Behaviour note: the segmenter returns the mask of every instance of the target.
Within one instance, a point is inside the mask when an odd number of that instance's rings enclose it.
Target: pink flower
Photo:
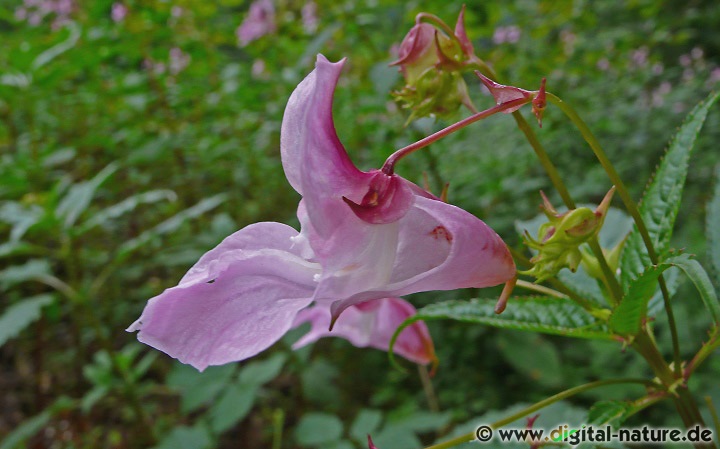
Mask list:
[[[126,6],[122,3],[113,3],[111,10],[111,17],[114,22],[119,22],[123,21],[126,16],[128,11]]]
[[[272,0],[256,0],[250,6],[248,14],[242,23],[238,28],[236,32],[240,46],[244,47],[252,41],[257,39],[265,35],[274,33],[276,31],[275,16],[275,9]]]
[[[302,232],[280,223],[256,223],[236,232],[203,256],[179,283],[149,301],[142,315],[128,330],[139,330],[138,339],[200,369],[248,358],[268,348],[285,334],[297,320],[317,321],[314,314],[328,316],[331,324],[347,309],[355,307],[345,324],[338,323],[339,335],[374,347],[384,341],[390,325],[397,323],[399,313],[410,314],[395,298],[376,304],[366,302],[424,291],[493,286],[515,277],[515,266],[503,240],[483,222],[463,210],[442,201],[389,170],[362,172],[354,166],[336,135],[332,117],[333,94],[344,62],[332,63],[319,54],[316,69],[299,84],[288,101],[281,129],[281,152],[283,168],[290,185],[303,196],[297,210]],[[404,337],[418,349],[423,336]],[[360,322],[374,322],[374,329],[357,327]],[[319,311],[300,313],[314,302]],[[417,359],[424,357],[415,350],[408,350]],[[315,338],[316,329],[306,338]],[[391,317],[379,316],[392,311]]]

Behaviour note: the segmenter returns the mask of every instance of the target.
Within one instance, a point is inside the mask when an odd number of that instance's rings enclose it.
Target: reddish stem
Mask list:
[[[394,173],[394,165],[400,159],[415,151],[425,147],[444,137],[469,125],[475,122],[488,117],[497,113],[521,106],[531,101],[531,98],[520,98],[500,104],[491,108],[477,113],[443,129],[412,144],[398,150],[391,155],[385,162],[382,168],[382,172],[389,176]]]

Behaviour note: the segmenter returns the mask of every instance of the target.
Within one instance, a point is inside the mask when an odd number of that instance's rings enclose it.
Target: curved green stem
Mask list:
[[[599,142],[577,112],[568,104],[553,94],[548,92],[547,99],[558,107],[573,123],[578,129],[585,140],[589,145],[616,188],[617,192],[630,215],[633,219],[647,249],[651,262],[657,264],[658,258],[651,238],[636,204],[631,197],[627,188],[603,150]],[[673,358],[676,378],[681,376],[681,362],[677,329],[672,308],[670,302],[670,296],[664,278],[661,274],[658,279],[662,294],[671,334],[673,349]]]
[[[611,379],[592,382],[568,389],[536,403],[522,410],[507,417],[490,424],[491,428],[495,429],[499,428],[552,404],[584,392],[600,387],[618,384],[640,384],[649,387],[659,387],[656,383],[644,379],[632,378],[622,378],[620,379]],[[475,440],[475,432],[471,432],[466,434],[459,436],[445,442],[427,447],[426,449],[446,449],[464,443]]]

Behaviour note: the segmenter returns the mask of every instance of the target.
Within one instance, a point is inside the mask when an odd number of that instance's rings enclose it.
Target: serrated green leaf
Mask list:
[[[420,309],[416,315],[404,322],[401,328],[419,320],[451,319],[457,321],[489,325],[494,327],[530,331],[581,338],[598,339],[609,339],[610,335],[603,324],[571,300],[552,297],[513,297],[505,311],[501,314],[496,314],[494,310],[496,299],[475,299],[468,301],[460,301],[456,300],[433,304]]]
[[[633,406],[630,402],[611,400],[609,401],[600,401],[594,404],[590,409],[588,413],[588,424],[599,426],[608,424],[616,428],[624,421],[626,414]]]
[[[54,301],[53,295],[45,294],[30,297],[17,302],[6,309],[0,317],[0,346],[4,345],[6,341],[16,336],[32,323],[39,318],[42,308]]]
[[[712,94],[692,110],[672,140],[668,149],[646,190],[640,206],[640,214],[647,228],[656,253],[660,256],[667,251],[680,204],[684,185],[689,165],[689,158],[697,136],[713,103],[720,97],[720,92]],[[635,226],[629,237],[622,254],[620,263],[622,284],[625,288],[645,270],[651,263],[647,250],[644,245],[642,237]]]
[[[691,259],[689,255],[685,254],[669,258],[657,265],[648,267],[640,276],[629,283],[627,292],[618,306],[613,312],[608,323],[613,332],[623,335],[633,335],[639,332],[642,321],[647,315],[648,303],[656,291],[658,277],[666,270],[671,267],[676,267],[681,269],[695,285],[700,293],[703,302],[716,323],[720,323],[720,304],[718,304],[717,296],[707,274],[696,260]]]
[[[88,208],[99,186],[117,170],[119,166],[117,163],[111,163],[104,168],[99,172],[90,180],[78,183],[72,186],[60,202],[55,211],[56,215],[62,222],[64,228],[68,228],[72,226],[83,212]]]
[[[697,260],[687,258],[674,264],[683,271],[693,283],[698,291],[705,306],[708,310],[715,324],[720,324],[720,306],[716,292],[707,273]]]
[[[707,207],[706,224],[706,232],[708,244],[708,254],[714,276],[716,286],[720,286],[720,226],[718,225],[720,222],[720,163],[715,168],[715,186],[713,196]]]

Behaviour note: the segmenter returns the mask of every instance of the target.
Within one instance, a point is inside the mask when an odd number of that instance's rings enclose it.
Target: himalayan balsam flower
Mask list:
[[[333,94],[344,63],[331,63],[320,54],[315,70],[298,85],[288,101],[281,129],[281,158],[287,180],[302,197],[298,210],[301,232],[281,223],[257,223],[239,230],[203,256],[178,283],[149,301],[141,317],[127,330],[139,330],[138,339],[202,370],[208,366],[246,359],[270,347],[294,325],[310,321],[312,328],[298,346],[329,334],[323,329],[334,322],[337,328],[332,331],[360,346],[384,347],[392,330],[414,310],[397,297],[422,291],[492,286],[506,282],[515,277],[515,267],[506,245],[495,232],[474,216],[435,197],[387,168],[362,172],[354,166],[336,134],[332,117]],[[400,355],[423,363],[434,357],[425,326],[405,329],[396,349]]]

